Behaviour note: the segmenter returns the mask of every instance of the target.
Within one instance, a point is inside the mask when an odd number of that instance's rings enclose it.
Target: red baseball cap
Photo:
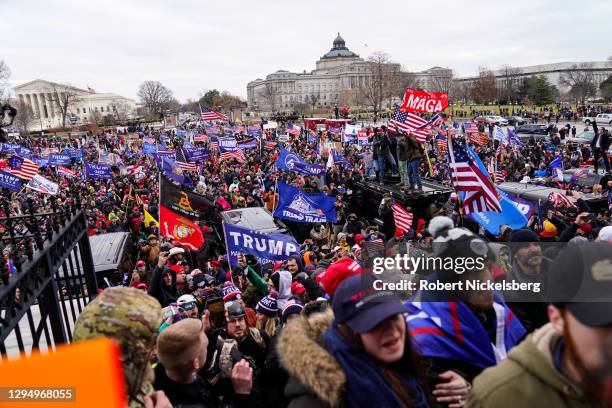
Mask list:
[[[345,280],[351,276],[361,274],[362,272],[362,267],[354,260],[350,258],[344,258],[332,264],[323,272],[317,275],[316,279],[325,292],[331,296],[333,296],[338,286]]]
[[[291,293],[299,295],[303,294],[305,292],[305,288],[302,283],[301,283],[297,281],[293,281],[291,285]]]
[[[139,260],[136,264],[136,266],[142,266],[146,265],[145,261],[141,260]]]

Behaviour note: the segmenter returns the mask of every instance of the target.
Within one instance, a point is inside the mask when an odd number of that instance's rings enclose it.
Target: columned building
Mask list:
[[[99,121],[106,116],[110,115],[117,120],[124,120],[132,117],[135,109],[135,100],[111,93],[98,93],[90,89],[86,90],[69,85],[55,83],[39,79],[37,79],[13,88],[18,105],[27,105],[32,109],[33,117],[31,127],[34,129],[41,128],[41,130],[62,126],[62,110],[57,104],[66,105],[66,126],[77,126]]]
[[[497,87],[501,89],[506,88],[509,82],[516,86],[520,86],[525,79],[534,76],[543,76],[547,78],[551,84],[556,85],[560,92],[565,92],[570,91],[568,87],[561,83],[561,74],[576,70],[592,75],[593,81],[599,93],[599,85],[612,74],[612,61],[592,61],[590,62],[564,62],[520,67],[504,68],[491,71],[496,79]],[[457,78],[458,83],[465,83],[469,85],[478,79],[479,75]]]
[[[249,108],[261,111],[283,111],[294,109],[299,103],[315,107],[342,105],[357,106],[364,103],[359,93],[372,81],[372,64],[366,61],[347,47],[344,39],[338,34],[333,43],[333,47],[317,61],[315,70],[298,73],[280,70],[268,75],[263,79],[259,78],[247,84],[247,99]],[[429,70],[414,74],[417,80],[426,88],[432,75],[439,75],[441,69],[448,74],[450,70],[438,67]],[[390,71],[401,72],[400,64],[388,63],[386,69]]]

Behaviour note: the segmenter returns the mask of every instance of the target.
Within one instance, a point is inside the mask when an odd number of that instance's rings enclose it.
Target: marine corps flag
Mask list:
[[[205,197],[191,192],[182,191],[180,187],[176,186],[169,181],[163,174],[160,181],[160,195],[159,216],[160,232],[166,237],[175,240],[177,240],[190,249],[195,250],[199,249],[204,243],[204,239],[199,227],[193,221],[203,219],[209,219],[214,208],[214,204]]]

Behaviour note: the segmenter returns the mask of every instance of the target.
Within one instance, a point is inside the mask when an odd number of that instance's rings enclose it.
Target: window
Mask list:
[[[96,113],[98,111],[98,107],[95,107],[94,110]]]
[[[114,105],[111,107],[113,108],[113,112],[116,112],[116,106]]]

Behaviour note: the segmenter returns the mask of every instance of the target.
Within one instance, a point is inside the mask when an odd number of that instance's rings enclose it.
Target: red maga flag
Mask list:
[[[404,98],[403,102],[399,109],[404,112],[426,112],[428,113],[441,112],[448,107],[448,94],[439,92],[428,92],[410,89],[407,89]]]

